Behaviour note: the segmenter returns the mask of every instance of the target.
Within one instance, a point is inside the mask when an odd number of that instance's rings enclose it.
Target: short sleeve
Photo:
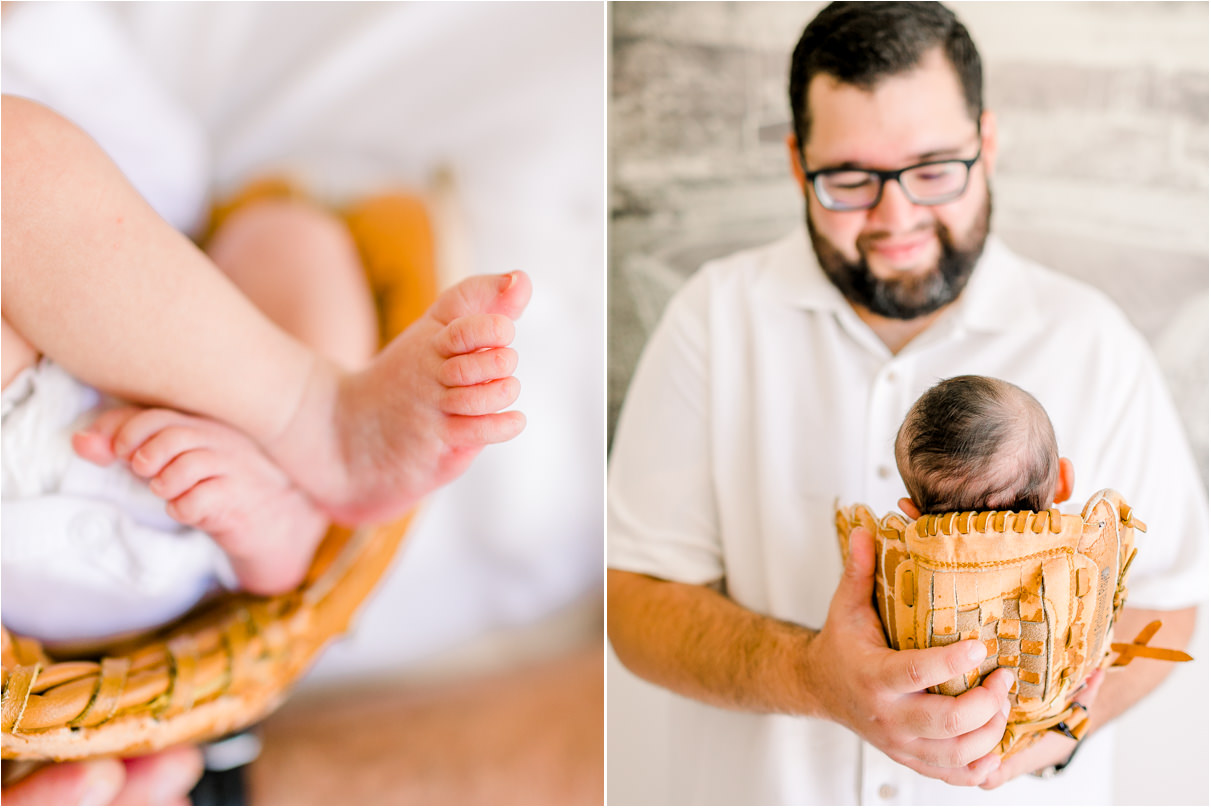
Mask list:
[[[1136,535],[1137,556],[1128,577],[1128,606],[1161,610],[1183,608],[1205,601],[1207,585],[1207,506],[1199,475],[1162,374],[1141,339],[1135,339],[1127,356],[1120,356],[1120,388],[1125,394],[1117,405],[1118,412],[1107,413],[1112,436],[1105,444],[1099,463],[1098,479],[1115,480],[1114,484],[1148,529]]]
[[[711,469],[710,359],[708,353],[708,278],[701,271],[675,295],[650,339],[637,366],[616,429],[609,469],[607,522],[608,563],[610,567],[686,583],[702,584],[722,579],[724,572]]]

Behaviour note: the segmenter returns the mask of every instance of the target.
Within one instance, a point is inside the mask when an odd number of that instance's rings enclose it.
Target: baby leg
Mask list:
[[[255,438],[279,433],[294,412],[312,373],[336,372],[323,360],[269,321],[191,242],[157,216],[92,140],[53,112],[27,99],[3,97],[2,150],[2,296],[3,318],[23,339],[87,384],[122,398],[206,414],[238,427]]]
[[[301,580],[328,521],[312,502],[249,438],[218,422],[166,410],[126,407],[105,414],[75,440],[80,455],[104,464],[117,456],[127,462],[133,473],[148,480],[152,492],[165,499],[169,516],[211,535],[227,553],[242,587],[256,594],[270,594],[294,588]],[[360,367],[368,361],[376,348],[377,329],[371,296],[351,238],[341,222],[320,210],[299,202],[273,200],[251,204],[228,217],[206,249],[219,268],[272,320],[306,345],[345,367]]]
[[[295,468],[313,471],[309,490],[338,493],[323,504],[325,513],[354,522],[386,518],[407,508],[425,494],[459,475],[486,444],[510,439],[521,431],[525,418],[517,412],[498,413],[517,398],[516,353],[506,346],[513,336],[513,318],[519,316],[530,296],[529,278],[518,272],[470,279],[445,292],[423,318],[398,337],[365,371],[350,376],[330,408],[337,431],[326,431],[308,420],[278,448],[297,460]],[[107,413],[74,439],[77,452],[97,463],[125,460],[135,473],[150,480],[152,491],[170,502],[169,515],[211,534],[230,556],[244,587],[263,594],[291,587],[299,582],[325,523],[311,501],[243,435],[218,423],[166,410],[125,408]]]
[[[363,369],[351,374],[312,351],[268,319],[189,242],[159,219],[91,140],[51,111],[23,99],[3,98],[3,216],[3,316],[20,335],[80,379],[104,391],[141,403],[160,404],[218,419],[249,435],[331,516],[351,521],[392,517],[461,472],[484,444],[512,439],[525,423],[520,413],[498,413],[516,399],[515,354],[506,348],[531,289],[524,273],[473,278],[445,292],[432,308]]]
[[[290,589],[299,584],[328,521],[305,494],[245,436],[215,421],[181,415],[173,411],[127,408],[104,415],[94,429],[111,450],[128,461],[132,472],[148,480],[152,491],[166,500],[169,516],[209,533],[227,553],[243,589],[262,595]],[[377,347],[377,325],[371,294],[353,242],[343,222],[325,211],[300,201],[275,200],[257,201],[231,214],[205,247],[210,258],[264,314],[309,348],[347,368],[364,367]]]
[[[211,259],[268,318],[308,347],[347,369],[362,368],[378,348],[378,329],[372,294],[353,239],[344,223],[327,211],[302,201],[271,199],[251,203],[227,217],[205,248]]]
[[[3,377],[2,384],[3,388],[7,388],[8,384],[19,374],[36,363],[39,357],[38,351],[10,326],[7,320],[2,320],[2,330],[0,330],[0,365]]]

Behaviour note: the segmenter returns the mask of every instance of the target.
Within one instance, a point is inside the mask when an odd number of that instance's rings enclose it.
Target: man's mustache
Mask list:
[[[907,237],[914,237],[923,233],[932,233],[942,238],[944,227],[938,222],[923,222],[909,230],[898,233],[894,233],[885,230],[873,231],[859,235],[856,243],[860,252],[864,252],[881,241],[891,239],[899,239]]]

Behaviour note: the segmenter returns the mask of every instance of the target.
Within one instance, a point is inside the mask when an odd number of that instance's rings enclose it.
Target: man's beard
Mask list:
[[[860,259],[856,262],[848,261],[837,248],[816,230],[809,212],[806,217],[809,233],[819,264],[830,280],[849,301],[883,317],[901,320],[911,320],[934,312],[957,299],[965,287],[982,252],[987,237],[992,204],[991,193],[989,189],[982,209],[970,231],[961,240],[940,222],[935,222],[935,231],[941,248],[936,266],[922,274],[887,280],[878,278],[870,271],[861,237],[858,244]]]

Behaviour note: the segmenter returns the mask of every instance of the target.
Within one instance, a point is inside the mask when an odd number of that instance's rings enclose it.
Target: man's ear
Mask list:
[[[998,153],[998,138],[996,116],[992,111],[985,109],[981,115],[980,120],[981,144],[981,160],[984,164],[986,176],[990,177],[994,175]]]
[[[1057,504],[1064,502],[1070,497],[1074,489],[1075,475],[1074,467],[1071,461],[1067,458],[1061,457],[1059,461],[1059,471],[1055,495],[1052,501]]]
[[[792,174],[804,195],[807,193],[806,188],[807,183],[799,143],[795,134],[792,132],[787,135],[786,142],[789,154]]]
[[[905,497],[898,500],[898,505],[902,512],[906,514],[910,519],[915,520],[920,518],[921,512],[910,498]]]

